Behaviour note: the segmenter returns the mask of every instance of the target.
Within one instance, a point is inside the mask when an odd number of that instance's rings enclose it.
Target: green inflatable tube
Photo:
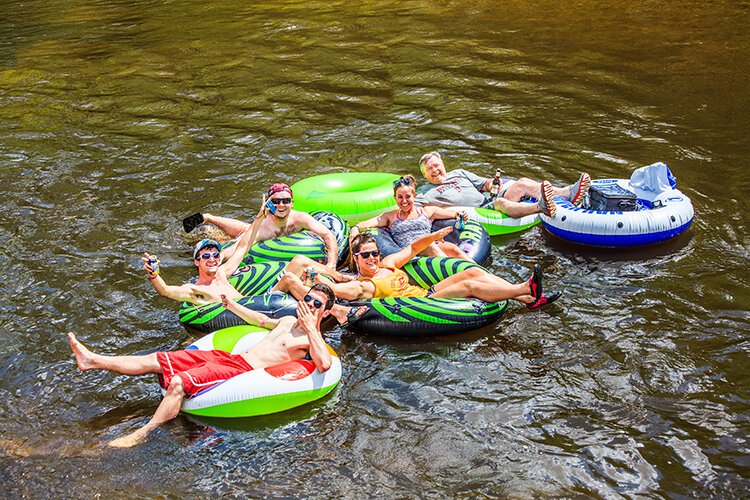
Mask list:
[[[397,208],[393,195],[393,181],[401,177],[395,174],[372,172],[350,172],[318,175],[301,180],[291,186],[294,193],[295,209],[311,213],[317,211],[328,211],[338,215],[351,224],[360,222]]]
[[[192,398],[183,401],[181,410],[186,413],[201,416],[231,418],[259,416],[284,411],[319,399],[332,391],[340,381],[342,373],[342,366],[339,358],[331,347],[326,345],[331,357],[331,367],[325,372],[318,371],[313,362],[306,360],[293,360],[278,365],[250,371],[228,379],[212,388],[200,392]],[[236,354],[248,349],[262,340],[268,335],[268,331],[256,326],[242,325],[217,331],[199,339],[186,349],[191,350],[208,350],[215,349]]]
[[[318,211],[327,211],[338,215],[352,225],[398,208],[393,197],[393,181],[399,179],[398,175],[386,173],[370,172],[352,172],[346,173],[324,174],[303,179],[292,186],[295,202],[295,209],[311,213]],[[512,218],[501,212],[492,209],[468,207],[451,207],[468,213],[470,219],[479,223],[485,228],[490,236],[502,235],[520,232],[532,227],[540,222],[539,214],[534,214],[516,218]]]

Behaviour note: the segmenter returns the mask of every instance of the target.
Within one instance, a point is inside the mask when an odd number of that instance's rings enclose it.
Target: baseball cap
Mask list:
[[[276,193],[286,191],[293,197],[293,194],[291,189],[287,184],[283,183],[274,183],[269,189],[266,196],[270,196]]]
[[[206,248],[214,247],[220,250],[223,246],[214,240],[209,238],[207,238],[200,241],[195,245],[193,255],[194,260],[198,258],[200,251]]]

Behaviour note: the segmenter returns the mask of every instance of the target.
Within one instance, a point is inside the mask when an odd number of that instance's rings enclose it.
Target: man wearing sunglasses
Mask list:
[[[255,220],[236,245],[237,249],[222,265],[222,258],[221,245],[213,239],[203,239],[196,244],[193,251],[194,263],[198,270],[198,279],[193,283],[187,283],[178,286],[168,285],[156,270],[150,254],[146,253],[142,256],[143,266],[154,288],[159,295],[181,302],[186,301],[196,305],[201,305],[218,302],[223,294],[233,300],[243,296],[229,283],[228,278],[237,270],[250,246],[255,239],[265,218],[266,211],[262,206]]]
[[[256,370],[309,356],[319,371],[324,372],[330,368],[332,359],[320,330],[320,322],[329,315],[335,298],[331,289],[327,285],[318,284],[311,287],[297,307],[297,317],[288,316],[275,320],[239,305],[222,294],[222,300],[228,308],[250,323],[268,327],[272,330],[259,342],[241,353],[231,354],[221,351],[186,350],[131,356],[106,356],[93,353],[77,340],[73,332],[67,335],[78,366],[82,371],[97,369],[128,375],[157,374],[166,393],[150,421],[144,426],[125,436],[108,443],[116,447],[131,447],[143,441],[149,433],[163,423],[178,416],[184,398],[194,396],[199,392],[217,385],[230,378],[252,370]]]
[[[514,218],[540,213],[553,217],[556,213],[555,195],[567,198],[575,205],[581,205],[592,181],[588,173],[581,173],[577,182],[565,187],[554,187],[547,181],[538,182],[527,178],[498,180],[499,184],[495,186],[498,192],[493,198],[490,194],[493,189],[493,179],[482,178],[466,170],[458,169],[447,173],[441,156],[436,150],[422,156],[419,161],[420,171],[429,184],[418,188],[415,202],[422,206],[428,205],[485,208],[491,208]],[[521,203],[524,198],[536,198],[538,203]]]
[[[334,234],[321,223],[306,213],[293,210],[293,194],[291,188],[285,183],[276,183],[271,186],[267,192],[268,203],[265,208],[268,215],[260,227],[257,235],[256,242],[264,241],[307,230],[317,234],[325,243],[327,250],[327,261],[325,265],[331,269],[336,269],[338,254],[338,247]],[[250,229],[250,225],[239,220],[207,214],[196,213],[182,221],[185,229],[188,233],[199,223],[207,222],[215,225],[232,237],[239,237]],[[227,258],[235,252],[231,247],[226,250]]]

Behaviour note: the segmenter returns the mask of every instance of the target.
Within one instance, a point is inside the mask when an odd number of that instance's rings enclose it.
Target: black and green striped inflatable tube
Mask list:
[[[303,231],[294,234],[260,242],[252,246],[243,260],[243,264],[274,261],[291,261],[295,255],[304,255],[318,262],[325,263],[327,259],[327,249],[322,239],[312,232]],[[348,249],[349,228],[346,222],[337,215],[330,212],[319,211],[310,214],[330,230],[336,238],[338,249],[338,260],[337,265],[343,265],[347,257]]]
[[[249,265],[239,269],[236,273],[229,278],[229,282],[244,296],[237,302],[253,310],[261,312],[271,317],[276,318],[287,315],[296,315],[296,300],[289,295],[277,293],[265,294],[277,281],[278,277],[285,267],[286,262],[264,262]],[[209,333],[224,328],[245,324],[246,322],[231,312],[226,310],[220,302],[198,306],[184,301],[179,312],[179,320],[187,329],[205,333]]]
[[[507,309],[508,302],[489,303],[476,299],[448,299],[424,297],[420,298],[396,298],[374,299],[369,301],[351,302],[351,306],[364,305],[369,309],[358,319],[351,324],[351,328],[365,333],[382,334],[401,336],[428,336],[454,334],[465,332],[486,326],[500,319]],[[409,276],[411,284],[427,288],[454,274],[478,265],[465,260],[441,257],[429,257],[415,259],[402,268]]]

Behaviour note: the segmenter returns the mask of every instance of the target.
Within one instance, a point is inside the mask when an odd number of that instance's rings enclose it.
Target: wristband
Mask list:
[[[264,318],[260,320],[259,326],[262,328],[264,328],[265,327],[266,319]]]
[[[149,272],[148,278],[151,280],[155,280],[158,276],[159,275],[151,274]]]

